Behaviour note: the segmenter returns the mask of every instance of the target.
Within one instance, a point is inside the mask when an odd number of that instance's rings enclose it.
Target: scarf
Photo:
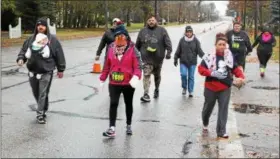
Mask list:
[[[217,68],[220,69],[224,68],[226,66],[230,67],[228,68],[233,68],[234,60],[233,61],[233,56],[231,52],[228,48],[228,44],[227,46],[227,49],[225,49],[224,54],[224,60],[223,62],[219,62],[218,67],[216,64],[216,51],[213,51],[213,52],[209,54],[205,54],[202,59],[204,60],[208,68],[209,69],[213,71],[213,70],[217,70]]]
[[[184,36],[185,41],[189,42],[194,40],[194,35],[190,38],[189,38],[186,36]]]
[[[262,34],[262,39],[264,42],[268,42],[272,37],[273,36],[269,33],[270,34]]]

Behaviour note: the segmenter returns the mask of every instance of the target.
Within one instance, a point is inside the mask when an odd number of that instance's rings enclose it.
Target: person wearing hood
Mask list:
[[[181,39],[176,50],[174,58],[174,64],[176,68],[178,64],[178,59],[180,59],[180,71],[181,75],[182,87],[183,89],[182,94],[185,95],[188,88],[189,96],[189,97],[193,97],[193,94],[195,82],[194,81],[195,71],[197,63],[197,57],[198,55],[201,59],[204,55],[204,52],[202,51],[201,46],[199,41],[193,33],[193,30],[191,26],[186,26],[185,31],[185,35]]]
[[[276,46],[276,40],[273,34],[273,33],[270,32],[268,27],[266,26],[265,26],[262,31],[262,32],[256,39],[252,46],[252,48],[253,48],[258,45],[257,50],[257,54],[260,64],[260,76],[263,77],[264,77],[265,73],[265,70],[267,66],[267,63],[271,57],[272,56],[273,48],[274,47]]]
[[[141,98],[141,101],[146,102],[150,102],[149,90],[151,81],[150,82],[151,74],[155,75],[154,76],[155,89],[154,92],[154,98],[158,98],[159,96],[159,88],[161,80],[161,70],[164,58],[169,59],[171,58],[172,46],[171,41],[167,32],[165,28],[158,26],[157,20],[156,20],[155,16],[150,16],[147,21],[147,25],[145,28],[141,29],[138,35],[136,42],[136,48],[141,52],[141,56],[143,60],[144,66],[143,70],[144,74],[143,82],[144,90],[144,94]],[[167,49],[167,53],[166,55],[166,51]]]
[[[106,46],[105,58],[107,53],[108,47],[113,41],[114,43],[114,33],[117,26],[123,24],[123,22],[118,18],[114,18],[112,22],[113,22],[113,24],[112,28],[109,29],[104,33],[97,50],[95,60],[97,61],[99,60],[102,53],[102,51],[105,47]]]
[[[66,67],[66,64],[63,50],[61,44],[55,36],[50,34],[49,28],[47,24],[47,19],[40,18],[36,23],[34,34],[25,41],[19,53],[16,61],[19,66],[23,66],[26,63],[28,71],[30,86],[31,84],[32,91],[38,106],[37,109],[37,119],[38,123],[42,124],[46,124],[46,113],[48,110],[49,104],[49,100],[48,96],[53,76],[53,71],[57,68],[57,76],[62,79],[63,73]]]
[[[202,112],[203,133],[208,133],[209,120],[216,102],[218,102],[218,116],[216,129],[217,137],[222,139],[226,139],[229,137],[226,132],[226,126],[228,114],[228,108],[230,100],[231,92],[231,87],[234,83],[239,89],[245,82],[245,77],[240,65],[239,67],[236,62],[232,53],[228,48],[227,39],[225,35],[219,32],[216,36],[215,49],[214,51],[204,55],[201,63],[198,68],[198,71],[201,75],[206,77],[205,81],[205,85],[204,94],[205,100]],[[233,82],[233,75],[238,78]]]
[[[115,137],[116,135],[115,131],[117,114],[117,110],[119,103],[120,95],[123,94],[126,111],[126,119],[127,129],[126,131],[127,135],[132,135],[132,127],[131,129],[133,110],[133,98],[135,90],[137,84],[140,80],[142,75],[142,62],[140,54],[136,48],[134,43],[130,39],[127,31],[123,25],[116,27],[115,34],[115,39],[113,43],[109,45],[104,67],[100,76],[101,88],[104,84],[109,75],[109,87],[110,99],[109,122],[109,129],[103,132],[103,136],[108,137]]]
[[[243,70],[244,72],[245,70],[246,57],[251,51],[252,53],[252,48],[249,36],[247,34],[245,31],[241,30],[241,26],[240,22],[236,21],[235,21],[233,25],[233,30],[229,31],[226,34],[226,38],[227,36],[230,51],[233,53],[235,59],[239,66],[242,66]]]

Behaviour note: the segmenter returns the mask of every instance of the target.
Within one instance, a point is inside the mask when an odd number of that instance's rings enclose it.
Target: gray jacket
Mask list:
[[[184,64],[188,66],[195,65],[197,64],[197,58],[198,54],[201,58],[203,57],[205,53],[202,51],[200,43],[198,39],[194,36],[193,40],[189,41],[187,41],[185,40],[185,36],[181,38],[179,43],[175,54],[174,59],[176,62],[180,57],[180,63]]]
[[[151,28],[147,27],[143,28],[139,33],[136,42],[136,48],[141,52],[141,56],[144,63],[155,64],[160,64],[163,62],[165,55],[166,49],[168,54],[171,54],[172,50],[172,44],[168,34],[165,28],[158,26],[154,27],[156,28]],[[152,52],[147,51],[147,48],[150,46],[148,45],[153,45],[154,48],[156,48],[156,51],[151,53]]]

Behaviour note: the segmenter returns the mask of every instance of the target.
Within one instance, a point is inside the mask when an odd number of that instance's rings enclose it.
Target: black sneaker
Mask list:
[[[127,130],[126,131],[127,135],[132,135],[132,132],[131,125],[127,125]]]
[[[146,102],[150,102],[150,96],[148,94],[144,94],[144,95],[145,96],[141,97],[141,101]]]
[[[41,116],[37,116],[37,122],[40,124],[46,124],[46,118],[45,120],[44,116],[40,115]]]
[[[158,98],[159,96],[159,90],[157,89],[155,89],[154,94],[154,98]]]
[[[103,132],[103,136],[105,137],[114,138],[116,135],[115,131],[109,128],[107,131]]]
[[[191,93],[189,93],[189,97],[192,98],[193,96],[193,94]]]
[[[182,95],[186,95],[186,89],[183,89],[182,94]]]

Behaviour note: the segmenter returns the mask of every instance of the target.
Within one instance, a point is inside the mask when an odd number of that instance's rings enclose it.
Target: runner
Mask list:
[[[264,27],[262,33],[256,39],[252,46],[253,48],[257,45],[258,45],[257,50],[257,54],[260,64],[260,76],[263,77],[265,76],[265,70],[267,66],[267,63],[271,57],[272,56],[273,48],[274,47],[276,46],[276,40],[272,32],[270,32],[268,27]]]
[[[227,37],[230,50],[233,54],[236,61],[239,66],[242,66],[244,72],[245,70],[246,57],[251,51],[252,53],[252,47],[250,41],[250,39],[246,32],[241,30],[241,24],[238,22],[234,22],[233,27],[234,27],[232,31],[227,32],[226,37]]]
[[[144,90],[144,94],[141,98],[141,101],[146,102],[150,102],[149,90],[151,81],[150,82],[151,74],[155,75],[154,76],[155,87],[154,94],[154,98],[158,98],[159,96],[159,88],[161,80],[161,70],[164,58],[169,59],[171,58],[172,46],[169,36],[165,28],[158,26],[158,23],[155,17],[156,16],[150,16],[147,21],[147,26],[140,31],[137,38],[136,42],[136,46],[137,48],[141,53],[142,58],[144,63],[144,71],[143,69],[144,75],[143,82]],[[167,54],[165,55],[166,50],[167,50]]]
[[[218,108],[219,106],[218,114],[218,118],[216,130],[217,136],[223,138],[228,138],[228,135],[226,133],[226,126],[228,114],[228,109],[230,98],[231,92],[231,88],[233,81],[232,73],[238,78],[235,82],[237,86],[241,87],[244,83],[245,77],[239,65],[238,67],[234,60],[233,56],[229,49],[226,48],[227,44],[227,40],[225,35],[221,33],[216,35],[216,42],[215,44],[216,48],[216,52],[211,53],[204,56],[202,61],[198,69],[199,73],[203,76],[206,76],[204,95],[205,99],[204,106],[202,111],[203,131],[208,132],[209,119],[215,105],[216,101],[218,101]]]
[[[185,36],[181,38],[181,39],[178,45],[177,50],[174,57],[174,64],[176,68],[178,64],[178,60],[180,57],[180,69],[182,85],[183,90],[181,94],[185,95],[188,87],[189,97],[193,97],[193,94],[195,82],[194,75],[195,77],[195,71],[197,64],[197,58],[198,54],[202,59],[204,53],[201,48],[199,40],[196,37],[193,33],[193,30],[191,26],[186,26],[185,31]]]
[[[115,137],[116,134],[115,131],[118,104],[119,104],[120,95],[123,94],[126,109],[127,127],[126,133],[129,135],[132,135],[132,131],[131,127],[133,110],[133,97],[135,90],[136,84],[141,78],[142,73],[141,70],[141,65],[142,63],[140,54],[135,47],[134,43],[128,38],[128,34],[123,25],[116,28],[115,41],[109,46],[107,58],[105,62],[104,68],[100,77],[102,86],[109,75],[109,81],[110,102],[109,119],[110,117],[109,129],[103,133],[103,136],[108,137]]]

